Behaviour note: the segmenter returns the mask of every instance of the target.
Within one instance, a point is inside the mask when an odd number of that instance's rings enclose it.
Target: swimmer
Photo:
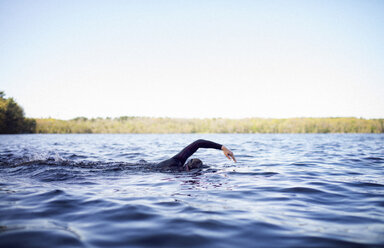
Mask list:
[[[183,169],[187,171],[192,169],[199,168],[203,165],[202,161],[199,159],[192,159],[185,163],[188,158],[193,154],[200,148],[211,148],[215,149],[222,150],[225,156],[230,160],[236,161],[234,154],[227,148],[223,145],[207,140],[199,139],[190,144],[173,157],[158,164],[161,168],[174,168]]]

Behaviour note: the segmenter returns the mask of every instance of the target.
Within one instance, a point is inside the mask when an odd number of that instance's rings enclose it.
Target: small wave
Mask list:
[[[378,245],[366,243],[349,241],[350,240],[343,240],[342,238],[322,237],[318,237],[312,236],[314,237],[298,237],[298,239],[303,243],[301,244],[306,244],[309,246],[295,246],[298,247],[327,247],[331,248],[333,247],[338,248],[342,247],[349,248],[370,247],[382,247],[382,245],[378,246]]]
[[[384,161],[384,158],[376,157],[366,157],[363,159],[378,161]]]
[[[47,247],[49,246],[43,245],[48,243],[50,247],[85,247],[78,235],[71,231],[61,228],[54,228],[50,227],[46,229],[39,227],[33,227],[30,226],[26,227],[20,227],[14,228],[10,227],[5,230],[1,235],[0,242],[0,247]]]
[[[281,190],[281,192],[298,193],[306,193],[313,194],[324,193],[326,192],[317,189],[305,187],[291,187],[289,188],[285,188]]]
[[[57,169],[46,169],[38,173],[33,175],[32,178],[38,179],[38,180],[43,182],[62,181],[78,179],[84,179],[84,177],[80,175],[77,175],[77,173],[73,171],[66,170],[66,169],[59,168]]]
[[[243,172],[232,171],[228,172],[229,175],[244,176],[263,176],[268,177],[273,176],[278,174],[280,173],[274,172]]]
[[[295,163],[291,163],[290,165],[299,166],[312,166],[317,165],[315,163],[307,162],[293,162]]]
[[[376,187],[380,188],[384,187],[384,184],[382,184],[375,182],[348,182],[350,183],[346,183],[344,184],[356,187]]]
[[[59,154],[55,152],[56,153],[51,154],[47,153],[37,153],[30,155],[25,156],[24,158],[26,161],[24,162],[42,161],[47,160],[56,161],[54,162],[64,161],[64,158],[59,155]]]
[[[89,157],[82,155],[73,154],[68,157],[71,159],[86,159]]]
[[[116,208],[110,209],[103,211],[98,214],[99,218],[103,219],[107,221],[155,221],[155,220],[158,216],[159,215],[155,214],[153,209],[148,207],[149,206],[141,205],[127,205],[123,206],[120,206]]]
[[[35,200],[39,200],[40,201],[54,198],[55,197],[65,195],[65,192],[62,190],[58,189],[54,189],[54,190],[49,191],[35,195],[34,196]]]
[[[155,203],[155,205],[165,207],[180,207],[182,204],[180,202],[176,201],[168,201],[166,202],[159,202]]]
[[[130,153],[121,153],[116,156],[116,157],[129,158],[131,159],[136,158],[142,156],[143,156],[143,154],[139,152],[132,152]]]
[[[42,153],[31,154],[27,154],[23,156],[16,156],[13,154],[8,154],[10,155],[5,157],[3,156],[0,157],[0,164],[4,167],[14,167],[21,166],[29,164],[38,163],[50,163],[57,162],[55,163],[63,162],[67,161],[57,153],[54,154]]]
[[[129,240],[127,244],[130,245],[140,247],[182,247],[186,246],[191,247],[196,247],[204,245],[205,248],[210,243],[210,239],[206,235],[196,234],[192,232],[179,232],[168,230],[163,230],[149,235],[141,233],[136,235]]]

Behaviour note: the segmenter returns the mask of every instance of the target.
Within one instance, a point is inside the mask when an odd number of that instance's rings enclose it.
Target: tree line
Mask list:
[[[234,119],[216,118],[196,119],[163,118],[141,117],[126,117],[115,118],[96,118],[88,119],[84,117],[79,117],[68,121],[53,119],[36,119],[37,124],[36,129],[36,133],[384,133],[384,119],[339,118],[299,118],[277,119],[254,118]]]
[[[117,118],[92,118],[80,117],[70,120],[61,120],[49,118],[37,119],[25,118],[23,109],[15,102],[13,98],[5,98],[4,92],[0,91],[0,134],[23,133],[384,133],[384,119],[340,118],[297,118],[279,119],[257,118],[232,119],[220,118],[196,119],[164,118],[141,117],[125,116]]]

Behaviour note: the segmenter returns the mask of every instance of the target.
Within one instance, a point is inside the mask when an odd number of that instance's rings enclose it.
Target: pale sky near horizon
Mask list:
[[[13,97],[23,107],[27,117],[50,117],[62,119],[69,119],[80,116],[91,117],[143,116],[164,117],[227,117],[231,118],[254,117],[284,118],[289,117],[343,117],[384,118],[384,1],[367,0],[355,1],[240,1],[154,1],[97,1],[93,0],[43,1],[0,0],[0,91],[4,91],[8,97]]]

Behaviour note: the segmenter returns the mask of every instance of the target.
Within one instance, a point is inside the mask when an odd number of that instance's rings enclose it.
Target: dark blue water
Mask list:
[[[252,134],[200,135],[95,135],[0,135],[0,247],[245,247],[384,247],[384,135],[350,134],[284,134],[256,135]],[[238,160],[237,165],[228,161],[220,151],[210,149],[200,150],[193,156],[201,159],[210,167],[199,171],[166,173],[155,170],[153,164],[173,155],[186,145],[199,137],[225,144],[232,149]]]

